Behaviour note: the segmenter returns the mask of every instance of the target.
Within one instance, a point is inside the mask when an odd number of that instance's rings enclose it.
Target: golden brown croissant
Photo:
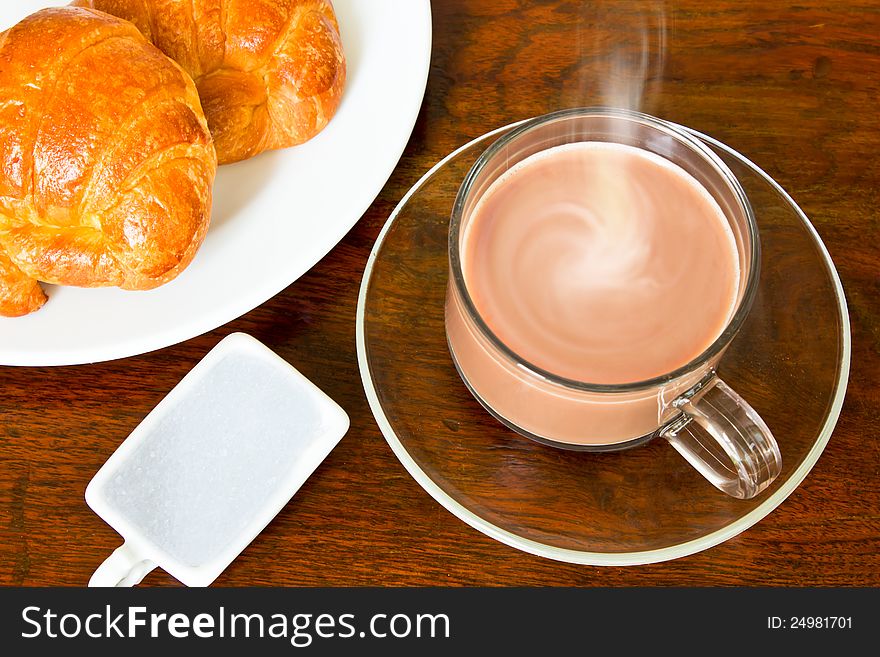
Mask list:
[[[76,0],[74,4],[98,9],[131,21],[164,53],[178,62],[195,80],[215,143],[219,162],[223,164],[249,158],[265,150],[293,146],[306,141],[323,129],[332,117],[340,102],[346,74],[345,61],[334,11],[329,0]]]
[[[0,35],[0,315],[19,316],[40,308],[46,298],[36,281],[77,286],[117,286],[127,289],[149,289],[169,281],[189,264],[202,242],[209,222],[216,157],[194,84],[181,68],[156,49],[129,23],[97,11],[68,7],[39,11]]]

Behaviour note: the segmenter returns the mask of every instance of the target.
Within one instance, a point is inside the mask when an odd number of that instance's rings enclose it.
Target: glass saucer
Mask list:
[[[755,524],[773,510],[802,482],[826,446],[840,413],[849,372],[850,332],[846,304],[838,274],[816,231],[788,194],[755,164],[723,144],[692,130],[728,164],[747,192],[759,224],[762,247],[761,283],[752,311],[718,368],[721,376],[756,408],[778,438],[784,469],[774,484],[753,500],[732,499],[710,485],[663,440],[615,453],[588,453],[551,448],[518,435],[491,417],[466,389],[449,355],[444,331],[444,303],[448,270],[447,235],[450,212],[458,187],[478,155],[513,125],[488,133],[453,152],[431,169],[403,198],[386,223],[369,258],[359,296],[357,320],[357,348],[362,379],[372,411],[394,453],[417,482],[444,507],[472,527],[512,547],[560,561],[596,565],[624,565],[650,563],[681,557],[717,545]]]

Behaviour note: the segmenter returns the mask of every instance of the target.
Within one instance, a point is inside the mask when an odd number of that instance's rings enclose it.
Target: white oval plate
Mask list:
[[[299,278],[335,246],[373,202],[395,167],[412,132],[424,94],[430,62],[432,30],[430,0],[334,0],[348,63],[348,79],[341,107],[327,128],[311,141],[299,147],[267,153],[245,162],[220,168],[216,181],[212,223],[203,245],[190,267],[171,283],[148,292],[46,286],[50,301],[40,310],[22,318],[0,318],[0,365],[68,365],[110,360],[145,353],[190,339],[224,324],[257,307]],[[0,31],[5,29],[36,10],[54,4],[41,0],[19,0],[0,4]]]

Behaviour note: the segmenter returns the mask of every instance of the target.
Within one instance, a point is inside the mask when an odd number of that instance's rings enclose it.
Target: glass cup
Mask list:
[[[635,447],[659,436],[667,440],[686,460],[719,489],[742,500],[756,496],[768,486],[781,471],[781,454],[772,433],[756,411],[718,376],[715,369],[752,306],[759,278],[760,244],[753,211],[741,186],[727,166],[707,147],[672,124],[641,113],[611,108],[578,108],[556,112],[527,121],[491,145],[475,163],[461,185],[454,204],[449,231],[449,275],[445,312],[447,342],[456,368],[471,393],[494,417],[521,435],[552,446],[589,451],[612,451]],[[517,163],[538,152],[564,144],[585,141],[603,141],[634,146],[667,159],[693,176],[717,202],[732,229],[739,257],[740,275],[735,310],[719,337],[698,357],[673,371],[644,381],[610,385],[567,379],[529,363],[501,341],[486,324],[471,300],[462,271],[461,241],[476,204],[494,181]]]

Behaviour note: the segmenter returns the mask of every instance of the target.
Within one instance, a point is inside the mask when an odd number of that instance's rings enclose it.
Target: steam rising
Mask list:
[[[666,60],[667,42],[667,16],[664,2],[641,3],[601,1],[585,5],[577,31],[577,46],[581,58],[577,88],[568,90],[566,95],[576,96],[568,99],[570,105],[602,105],[651,113],[654,91],[659,89]]]

